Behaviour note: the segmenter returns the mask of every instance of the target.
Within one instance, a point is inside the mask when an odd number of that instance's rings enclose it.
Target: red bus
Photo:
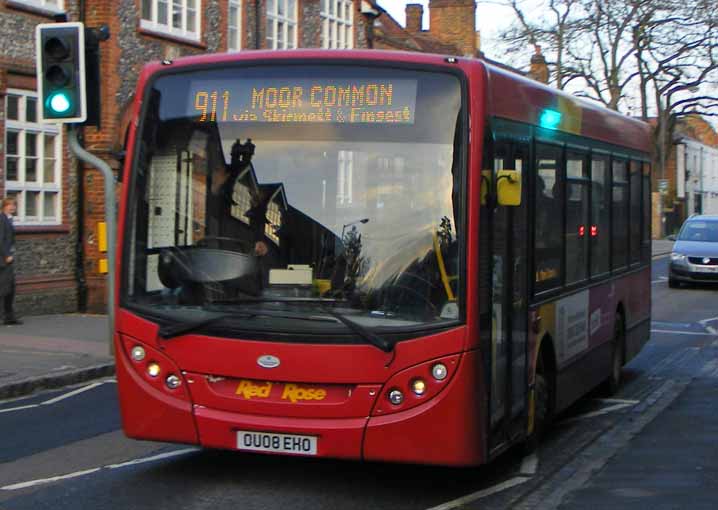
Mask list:
[[[485,463],[516,442],[535,440],[555,415],[602,382],[616,390],[623,365],[637,354],[649,336],[650,290],[650,205],[649,128],[644,124],[477,60],[412,53],[299,50],[207,55],[149,64],[140,75],[129,136],[120,213],[115,348],[123,428],[129,437],[251,452],[463,466]]]

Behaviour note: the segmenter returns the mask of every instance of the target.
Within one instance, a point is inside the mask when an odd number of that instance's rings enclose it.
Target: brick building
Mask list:
[[[34,28],[36,24],[51,21],[53,14],[66,10],[72,19],[78,19],[77,2],[67,0],[63,6],[61,0],[1,0],[0,5],[0,33],[3,39],[0,48],[0,196],[15,196],[18,201],[18,214],[15,222],[17,231],[17,308],[21,314],[76,311],[78,306],[77,282],[80,269],[77,256],[79,233],[77,202],[78,198],[78,168],[67,148],[66,137],[61,129],[37,123],[38,115],[35,77]]]
[[[66,136],[61,129],[37,123],[34,34],[35,24],[52,22],[56,15],[65,14],[68,21],[84,21],[87,27],[110,26],[110,40],[101,43],[101,127],[84,127],[82,137],[85,147],[118,169],[117,155],[122,149],[128,120],[126,113],[133,96],[139,71],[146,62],[205,52],[237,51],[258,48],[285,49],[303,47],[348,48],[367,46],[367,18],[361,15],[362,0],[0,0],[0,33],[4,35],[0,57],[0,196],[13,195],[19,199],[19,213],[16,222],[18,234],[18,309],[21,314],[75,311],[79,309],[103,312],[105,300],[105,276],[100,270],[100,261],[107,256],[99,247],[98,224],[104,220],[104,184],[100,173],[77,163],[68,152]]]
[[[407,26],[403,28],[373,0],[0,0],[0,34],[14,34],[0,50],[0,196],[11,194],[19,198],[18,237],[18,308],[21,314],[84,310],[104,312],[106,275],[101,271],[101,261],[107,258],[99,243],[98,224],[104,221],[104,182],[100,173],[75,161],[70,155],[63,130],[37,123],[34,42],[34,25],[53,21],[55,15],[65,14],[68,21],[84,21],[87,27],[109,26],[111,38],[101,43],[101,127],[82,127],[81,137],[85,147],[118,170],[129,120],[128,114],[140,70],[146,62],[206,52],[242,51],[252,49],[288,49],[302,47],[395,49],[476,57],[481,56],[479,35],[475,27],[476,6],[474,0],[431,0],[429,6],[430,28],[422,30],[423,7],[417,3],[406,6]]]

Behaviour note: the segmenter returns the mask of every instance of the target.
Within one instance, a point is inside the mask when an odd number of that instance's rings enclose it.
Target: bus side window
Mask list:
[[[561,285],[563,223],[562,190],[563,178],[560,166],[561,148],[537,143],[536,160],[534,211],[534,259],[535,289],[536,293],[553,289]]]
[[[612,164],[612,175],[613,179],[612,192],[613,197],[612,204],[612,271],[624,269],[628,266],[629,246],[629,186],[627,162],[625,160],[613,159]]]
[[[567,175],[565,199],[566,207],[566,228],[565,232],[566,250],[566,283],[570,284],[584,281],[587,277],[588,241],[590,234],[588,225],[589,219],[589,188],[588,171],[585,155],[577,152],[568,152],[566,160],[566,171]]]
[[[593,154],[591,162],[591,221],[589,233],[590,237],[591,263],[591,276],[596,277],[607,274],[610,269],[610,237],[611,229],[610,221],[611,199],[611,190],[609,176],[609,160],[607,155]]]

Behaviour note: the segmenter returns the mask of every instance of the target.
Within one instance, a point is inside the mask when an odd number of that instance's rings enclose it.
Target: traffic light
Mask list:
[[[68,123],[83,123],[87,117],[85,80],[85,51],[84,24],[79,22],[67,22],[64,23],[39,24],[36,28],[37,81],[43,122]]]

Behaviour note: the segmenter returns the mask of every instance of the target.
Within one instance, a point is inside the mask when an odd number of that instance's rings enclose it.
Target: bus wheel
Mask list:
[[[609,395],[614,395],[620,389],[622,368],[625,361],[625,327],[623,317],[620,313],[617,313],[615,318],[614,335],[612,342],[612,352],[611,371],[607,383],[607,391]]]
[[[537,362],[537,366],[534,387],[533,410],[533,429],[526,442],[526,452],[530,453],[536,450],[549,425],[551,417],[551,385],[544,364],[543,357],[540,352]]]

